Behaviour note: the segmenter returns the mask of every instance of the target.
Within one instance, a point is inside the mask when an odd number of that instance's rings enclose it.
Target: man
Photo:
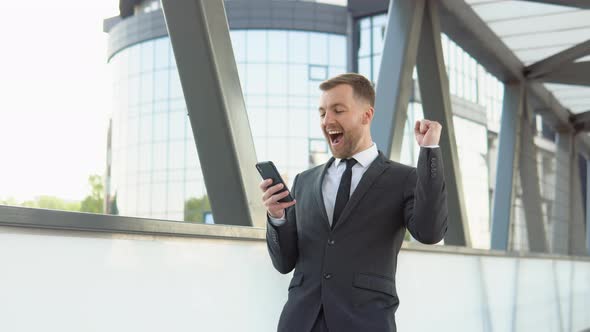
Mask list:
[[[378,150],[371,137],[370,127],[374,114],[375,93],[371,83],[364,76],[349,73],[337,76],[322,83],[319,114],[321,128],[329,144],[333,157],[325,164],[296,175],[292,190],[295,201],[284,203],[277,202],[289,193],[278,193],[282,188],[281,184],[271,186],[271,180],[262,181],[263,200],[268,211],[267,244],[273,265],[280,272],[285,274],[295,269],[288,291],[288,300],[283,309],[278,326],[279,331],[307,332],[312,331],[352,332],[367,331],[396,331],[394,315],[399,303],[395,286],[396,261],[407,228],[419,242],[433,244],[442,240],[447,230],[447,215],[446,194],[441,153],[438,145],[442,128],[439,123],[427,120],[417,121],[415,125],[415,137],[421,147],[417,169],[391,161]]]

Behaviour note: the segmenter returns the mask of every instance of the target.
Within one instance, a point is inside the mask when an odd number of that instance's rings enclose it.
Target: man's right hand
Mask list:
[[[272,179],[266,179],[261,182],[259,186],[263,193],[262,200],[267,210],[269,215],[273,218],[278,219],[284,218],[284,210],[289,207],[295,204],[297,201],[286,202],[282,203],[277,201],[283,198],[288,196],[289,192],[288,189],[282,192],[277,194],[278,191],[282,190],[284,185],[280,183],[273,186],[271,186],[272,182]]]

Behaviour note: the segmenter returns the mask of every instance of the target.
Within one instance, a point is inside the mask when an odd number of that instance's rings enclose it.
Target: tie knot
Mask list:
[[[348,170],[352,169],[352,167],[358,162],[353,158],[348,158],[350,159],[345,159],[346,163],[346,169]]]

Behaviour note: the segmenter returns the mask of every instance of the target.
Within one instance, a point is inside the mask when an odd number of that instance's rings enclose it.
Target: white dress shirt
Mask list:
[[[336,157],[334,161],[327,170],[322,183],[322,194],[326,212],[331,226],[332,223],[334,209],[338,188],[343,174],[346,169],[346,163],[340,162],[343,160]],[[352,169],[352,173],[350,193],[351,196],[358,185],[362,177],[371,164],[378,157],[378,150],[374,142],[370,147],[352,156],[357,162]],[[286,220],[285,216],[282,218],[274,218],[269,216],[270,222],[275,226],[281,226]],[[440,147],[437,145],[430,146],[423,146],[427,148],[435,148]]]

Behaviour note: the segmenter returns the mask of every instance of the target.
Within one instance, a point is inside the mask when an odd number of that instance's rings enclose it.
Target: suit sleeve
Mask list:
[[[442,154],[439,148],[421,148],[417,168],[412,170],[406,179],[404,186],[404,215],[405,225],[413,237],[420,242],[427,244],[434,244],[440,242],[444,237],[447,231],[448,217],[447,197],[442,159]]]
[[[296,212],[295,205],[294,205],[286,209],[285,215],[286,221],[278,226],[277,226],[270,222],[270,218],[267,214],[267,229],[266,236],[267,246],[271,260],[275,269],[284,274],[288,273],[294,269],[298,256],[298,248],[297,244],[298,240],[296,221]],[[295,191],[298,175],[295,179],[291,192],[295,196]]]

